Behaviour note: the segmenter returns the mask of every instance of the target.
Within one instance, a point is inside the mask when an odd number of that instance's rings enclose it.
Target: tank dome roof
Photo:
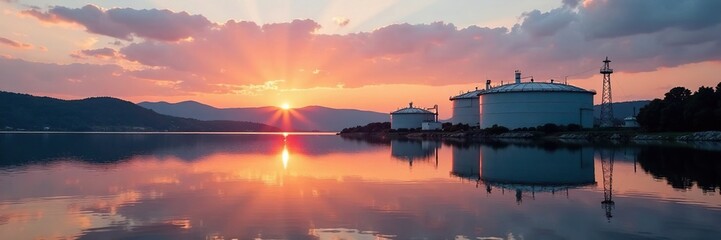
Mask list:
[[[465,93],[460,94],[449,98],[451,99],[449,100],[464,99],[475,99],[479,98],[480,93],[484,90],[475,90],[473,91],[469,91]]]
[[[391,112],[392,115],[397,114],[434,114],[433,112],[420,108],[415,107],[414,108],[412,103],[410,103],[408,107],[404,108]]]
[[[524,82],[522,83],[508,84],[481,91],[479,94],[480,95],[499,93],[516,92],[574,92],[583,93],[596,94],[596,92],[583,89],[575,86],[559,83],[537,82]]]

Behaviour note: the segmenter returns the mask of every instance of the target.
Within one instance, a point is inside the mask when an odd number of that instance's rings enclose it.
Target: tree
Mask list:
[[[696,131],[721,130],[721,82],[715,88],[707,87],[701,87],[694,93],[687,89],[682,87],[675,87],[665,94],[663,99],[655,99],[646,106],[640,109],[637,119],[640,125],[647,130],[652,131]]]
[[[658,131],[660,128],[659,117],[661,114],[661,109],[664,109],[665,103],[660,99],[655,99],[648,104],[640,109],[637,115],[637,120],[639,124],[647,130],[652,131]]]

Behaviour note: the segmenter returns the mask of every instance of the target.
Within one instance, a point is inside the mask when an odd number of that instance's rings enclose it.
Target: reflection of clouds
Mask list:
[[[162,236],[176,236],[180,238],[214,236],[239,239],[257,237],[261,232],[263,238],[309,239],[309,229],[348,228],[375,231],[381,237],[397,236],[402,239],[422,236],[431,239],[442,239],[451,236],[468,236],[471,240],[479,236],[506,236],[508,232],[525,237],[558,235],[568,238],[584,238],[599,223],[605,223],[597,213],[598,193],[578,190],[572,199],[541,196],[521,208],[515,206],[509,195],[488,195],[468,190],[467,185],[438,181],[408,183],[397,181],[364,181],[357,179],[346,181],[294,175],[283,176],[284,185],[266,185],[257,178],[231,178],[221,181],[213,180],[216,176],[226,174],[233,176],[235,168],[260,170],[265,169],[270,173],[278,173],[278,162],[263,158],[238,158],[231,156],[218,157],[183,166],[184,171],[176,171],[171,168],[177,160],[144,164],[130,163],[118,166],[117,170],[100,175],[74,174],[86,184],[90,178],[102,184],[109,179],[131,179],[138,174],[144,182],[129,181],[116,183],[119,189],[136,189],[110,198],[94,197],[92,201],[69,199],[57,209],[43,212],[65,216],[51,221],[60,221],[73,226],[64,236],[75,236],[85,229],[91,229],[83,237],[101,239],[125,236],[130,239],[141,230]],[[713,215],[703,214],[708,209],[684,207],[663,201],[651,207],[647,205],[648,199],[621,198],[625,201],[621,208],[637,209],[637,217],[626,215],[626,221],[638,222],[674,219],[687,222],[705,230],[712,231]],[[153,176],[166,176],[170,170],[183,184],[152,183]],[[624,224],[609,226],[611,232],[633,232],[638,230]],[[658,232],[663,230],[654,227],[658,222],[642,225],[639,231]],[[24,223],[25,225],[50,224],[48,219]],[[228,169],[223,163],[238,162],[243,163]],[[152,199],[152,190],[163,195]],[[552,233],[541,232],[537,229],[554,229]],[[42,199],[47,204],[60,200]],[[216,167],[202,169],[203,164]],[[92,169],[79,168],[92,174]],[[57,168],[78,168],[70,165]],[[354,161],[344,161],[354,167]],[[35,205],[27,209],[42,209]],[[24,175],[18,175],[19,180],[24,180]],[[96,188],[97,194],[105,191]],[[670,232],[664,232],[672,236],[677,236]],[[447,174],[448,170],[438,170]],[[58,209],[65,210],[59,214]]]
[[[332,229],[327,234],[333,235],[334,228],[362,234],[369,230],[381,237],[441,239],[458,236],[476,239],[480,236],[503,236],[507,238],[549,238],[586,239],[601,223],[608,235],[599,238],[614,238],[612,234],[626,234],[629,238],[638,232],[658,233],[655,237],[683,238],[690,230],[678,232],[662,226],[669,221],[680,222],[682,228],[718,233],[715,224],[721,213],[706,206],[691,206],[674,202],[687,196],[690,192],[675,192],[662,182],[653,183],[658,191],[672,197],[653,197],[639,198],[620,195],[617,220],[614,225],[607,225],[599,207],[602,194],[594,190],[576,189],[570,198],[545,194],[537,196],[535,200],[516,207],[512,194],[486,194],[449,178],[449,172],[477,174],[479,150],[530,153],[538,161],[561,161],[537,169],[563,172],[564,165],[590,167],[584,149],[558,149],[554,151],[518,149],[514,145],[501,149],[468,147],[455,152],[445,147],[438,152],[441,163],[438,170],[426,163],[409,170],[404,162],[392,160],[387,146],[355,153],[316,155],[296,151],[296,142],[290,142],[282,148],[278,143],[269,153],[243,153],[227,152],[205,155],[196,161],[189,162],[170,156],[136,157],[108,167],[74,162],[63,162],[0,175],[0,224],[0,237],[17,228],[32,229],[11,235],[21,239],[39,226],[49,225],[62,236],[96,239],[133,238],[140,232],[151,233],[166,239],[201,239],[211,236],[242,239],[258,237],[266,238],[311,239],[315,237],[309,229]],[[281,170],[283,148],[293,153],[292,173]],[[509,161],[496,163],[496,169],[505,169],[514,163],[533,164],[529,158],[519,161],[504,157]],[[620,180],[624,185],[633,186],[642,180],[653,181],[648,175],[638,173],[633,180]],[[621,164],[615,173],[632,172],[627,166]],[[574,161],[567,161],[542,154],[550,156],[572,156]],[[513,171],[496,176],[517,176]],[[85,196],[68,198],[51,198],[56,196]],[[37,234],[47,234],[50,230],[40,230]],[[705,200],[714,202],[716,195]]]
[[[157,176],[159,177],[155,177],[150,180],[149,183],[162,184],[176,184],[180,183],[180,180],[175,177],[167,176]]]
[[[321,240],[340,239],[370,240],[388,240],[397,236],[393,235],[384,235],[377,232],[371,231],[361,231],[356,229],[336,228],[324,228],[320,229],[310,229],[309,234],[316,237]]]
[[[117,213],[119,208],[128,204],[137,202],[140,198],[138,192],[130,192],[112,196],[101,197],[55,198],[31,199],[13,203],[0,203],[0,209],[3,213],[0,217],[0,235],[4,239],[26,239],[30,238],[43,239],[70,239],[79,236],[86,230],[105,227],[120,223],[132,225],[127,218]]]

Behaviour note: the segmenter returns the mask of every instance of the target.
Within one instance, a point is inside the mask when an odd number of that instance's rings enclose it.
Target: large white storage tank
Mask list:
[[[400,109],[391,113],[391,129],[412,129],[421,128],[423,122],[436,122],[436,114],[430,111],[420,108],[413,107],[413,103],[409,103],[409,107]]]
[[[466,124],[472,127],[480,127],[480,117],[479,96],[480,90],[476,90],[460,94],[449,98],[453,104],[453,110],[452,115],[451,122],[455,124]]]
[[[480,99],[481,128],[486,128],[496,125],[502,126],[512,129],[527,127],[535,127],[549,123],[560,125],[578,124],[584,128],[593,128],[593,96],[597,93],[574,86],[560,83],[546,82],[520,82],[520,72],[516,72],[516,83],[490,88],[479,93]]]

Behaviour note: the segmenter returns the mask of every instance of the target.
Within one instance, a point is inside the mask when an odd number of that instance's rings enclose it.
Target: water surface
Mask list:
[[[721,234],[721,153],[714,144],[686,145],[630,145],[533,142],[522,141],[470,143],[372,139],[347,139],[332,135],[174,134],[107,134],[36,133],[32,134],[0,134],[0,235],[4,239],[109,239],[126,238],[171,239],[546,239],[717,239]]]

